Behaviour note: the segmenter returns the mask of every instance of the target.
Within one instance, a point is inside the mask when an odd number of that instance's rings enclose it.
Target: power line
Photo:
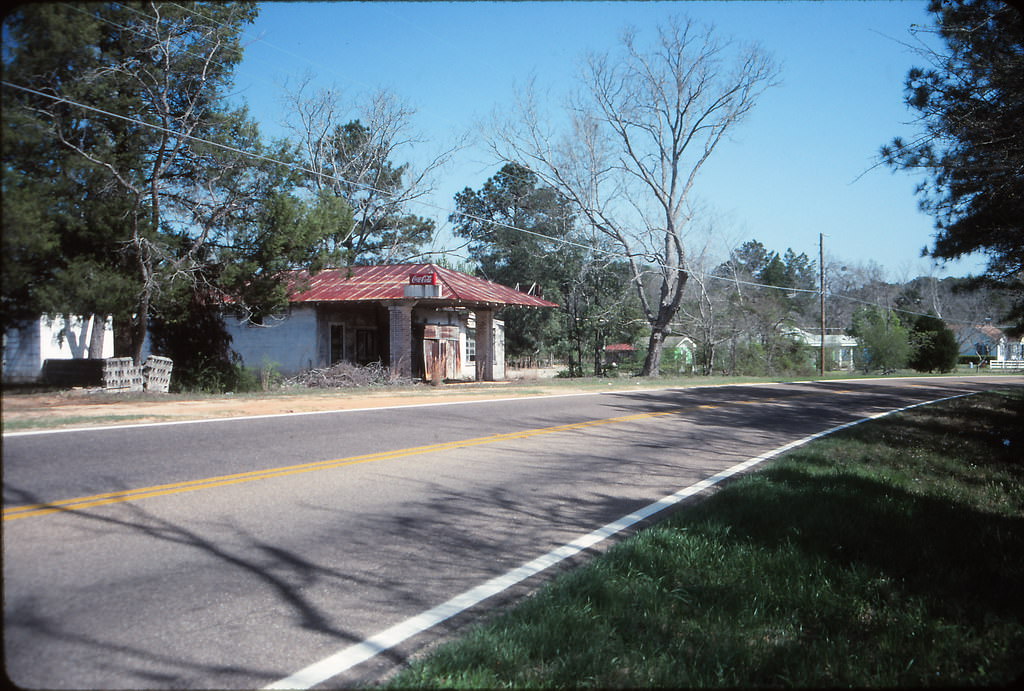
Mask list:
[[[191,135],[75,101],[53,94],[49,94],[4,80],[0,82],[4,86],[62,103],[146,127],[182,138],[211,146],[254,159],[282,166],[296,171],[318,176],[337,182],[353,186],[388,197],[394,197],[394,193],[341,177],[316,171],[304,166]],[[562,238],[554,237],[499,221],[482,217],[455,209],[449,209],[418,199],[408,199],[410,203],[419,204],[445,213],[531,235],[544,240],[569,246],[604,255],[614,259],[627,259],[632,256],[642,256],[651,267],[673,271],[694,271],[659,263],[649,254],[619,252]],[[819,294],[822,290],[785,287],[720,276],[713,273],[701,274],[703,277],[751,287],[795,293]],[[827,296],[875,306],[874,303],[838,293],[825,292]],[[892,311],[915,316],[931,316],[897,308],[887,308]],[[964,325],[971,325],[967,322],[949,322]]]
[[[386,196],[395,197],[393,193],[368,185],[330,174],[317,171],[298,164],[283,161],[267,156],[180,132],[174,130],[58,96],[2,80],[2,85],[38,96],[160,131],[181,138],[212,146],[255,159],[283,166],[293,170],[319,176],[333,181],[358,187]],[[605,254],[621,258],[627,255],[561,238],[556,238],[501,222],[446,208],[418,199],[411,199],[408,201],[453,215],[457,215],[474,220],[499,226],[538,237],[539,238]],[[676,270],[676,268],[655,264],[655,266]]]
[[[5,81],[0,82],[5,86],[63,103],[166,133],[176,137],[189,140],[208,145],[255,159],[283,166],[298,171],[320,176],[339,182],[359,187],[388,196],[393,196],[389,192],[377,189],[370,185],[340,178],[329,174],[323,173],[292,163],[278,160],[274,158],[180,132],[174,130],[92,106],[9,82]]]

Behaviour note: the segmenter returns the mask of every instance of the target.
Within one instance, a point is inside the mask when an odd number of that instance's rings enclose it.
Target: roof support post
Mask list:
[[[395,377],[412,378],[412,313],[413,301],[388,305],[389,313],[389,344],[390,354],[389,363],[391,375]]]
[[[476,381],[494,381],[494,343],[493,332],[494,328],[493,317],[493,309],[474,310],[476,322]]]

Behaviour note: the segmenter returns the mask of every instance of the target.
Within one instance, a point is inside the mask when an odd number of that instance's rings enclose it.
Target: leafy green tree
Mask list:
[[[959,346],[952,330],[947,327],[944,321],[932,314],[917,316],[909,335],[911,350],[909,365],[916,370],[927,372],[949,372],[955,369],[959,354]]]
[[[82,191],[98,189],[99,203],[78,204],[72,195],[57,202],[58,209],[68,209],[65,217],[102,235],[94,219],[97,205],[124,213],[108,242],[98,243],[101,250],[120,245],[121,275],[133,275],[133,304],[117,310],[117,317],[132,315],[132,354],[138,359],[146,332],[151,300],[159,289],[164,253],[163,234],[188,211],[178,202],[190,182],[203,184],[187,137],[207,135],[207,116],[226,86],[231,67],[241,54],[231,55],[230,33],[255,14],[251,7],[207,8],[225,22],[235,13],[235,27],[218,32],[213,44],[198,39],[206,27],[197,27],[192,11],[160,5],[132,6],[111,3],[103,5],[22,5],[8,19],[12,50],[5,52],[5,74],[13,85],[5,96],[5,105],[21,127],[5,131],[5,142],[37,142],[44,151],[59,148],[53,166],[63,184],[51,187],[51,193],[83,196]],[[67,232],[61,232],[61,252],[72,268],[81,267],[89,258],[76,256]],[[18,172],[40,182],[39,173],[24,165]],[[22,149],[21,163],[28,152]]]
[[[575,220],[568,204],[551,189],[538,187],[536,175],[516,164],[506,164],[501,170],[485,182],[479,191],[467,188],[455,196],[457,212],[450,217],[455,235],[468,241],[468,252],[484,278],[560,301],[580,260],[580,251],[561,242],[569,237]],[[506,352],[511,357],[535,357],[565,348],[566,325],[560,313],[552,310],[516,309],[503,310],[506,326]]]
[[[872,306],[865,306],[855,312],[849,334],[856,338],[862,350],[858,356],[859,364],[864,371],[878,370],[885,374],[890,373],[906,365],[911,354],[911,347],[908,332],[894,312]]]
[[[231,299],[234,310],[241,316],[258,323],[267,315],[278,311],[287,304],[288,290],[293,287],[281,279],[291,270],[300,268],[312,273],[341,262],[341,252],[337,238],[345,235],[353,224],[352,211],[344,200],[329,194],[308,198],[276,176],[282,170],[274,165],[259,196],[260,203],[247,208],[234,219],[230,243],[218,246],[207,263],[205,270],[210,282]]]
[[[325,237],[325,228],[352,226],[351,211],[343,200],[328,194],[309,200],[280,189],[280,181],[270,180],[264,202],[250,209],[235,235],[230,246],[212,248],[199,282],[177,282],[166,287],[154,302],[150,333],[154,350],[175,360],[171,383],[175,390],[238,391],[246,385],[222,317],[225,310],[224,297],[230,297],[229,309],[235,316],[260,324],[286,304],[289,284],[281,280],[282,275],[299,266],[314,272],[338,260],[338,252],[326,248],[335,246],[330,237]],[[322,249],[315,257],[309,257],[310,247]]]
[[[932,0],[929,6],[943,50],[920,49],[930,67],[911,69],[906,80],[906,103],[920,114],[923,135],[910,142],[897,138],[881,149],[882,160],[895,169],[926,172],[928,176],[918,189],[921,208],[935,217],[937,233],[929,255],[946,260],[981,251],[990,259],[985,274],[991,280],[1011,286],[1019,294],[1010,318],[1017,320],[1018,329],[1024,329],[1024,174],[1024,128],[1024,19],[1019,8],[1001,0],[963,0],[959,2]],[[931,33],[933,29],[921,27],[914,30]]]
[[[742,244],[730,253],[729,266],[721,268],[720,273],[726,277],[734,273],[743,274],[752,277],[759,277],[777,254],[768,250],[760,241],[751,240]]]
[[[123,217],[132,213],[131,201],[109,182],[107,171],[55,141],[71,126],[62,124],[76,116],[72,107],[44,96],[5,86],[2,123],[3,173],[2,291],[0,313],[4,328],[43,313],[131,314],[134,286],[123,274],[131,269],[128,249],[105,229],[123,224]],[[44,3],[21,6],[5,17],[4,81],[51,95],[59,88],[69,98],[87,98],[99,108],[117,108],[111,90],[97,85],[98,78],[84,79],[100,68],[95,46],[105,45],[101,23],[81,6]],[[80,127],[75,133],[79,146],[110,147],[99,128]],[[134,101],[134,92],[127,84],[122,97]],[[112,124],[120,133],[128,129],[119,121]]]
[[[635,303],[631,298],[626,267],[584,249],[588,245],[580,241],[571,204],[554,189],[540,184],[536,175],[519,164],[508,163],[478,190],[466,189],[456,195],[457,213],[450,216],[457,236],[467,239],[469,255],[477,262],[480,273],[490,280],[538,293],[560,304],[560,311],[509,307],[502,312],[506,322],[506,352],[512,357],[534,357],[551,354],[570,358],[572,374],[581,374],[584,360],[594,355],[595,371],[600,371],[603,348],[609,338],[624,338],[632,333],[629,321],[638,315],[629,311]]]
[[[388,158],[385,148],[373,139],[376,134],[357,120],[338,127],[332,143],[335,148],[333,158],[337,175],[330,180],[330,187],[352,207],[354,216],[352,230],[341,243],[350,262],[375,263],[391,261],[414,253],[432,238],[435,229],[434,220],[405,212],[399,196],[409,164],[395,166]]]
[[[779,288],[799,289],[801,291],[814,291],[817,285],[816,263],[804,253],[798,255],[789,247],[782,256],[774,251],[769,251],[760,241],[752,240],[745,243],[731,252],[729,260],[716,270],[716,275]],[[812,293],[794,291],[762,289],[763,293],[791,310],[804,311],[809,299],[812,303],[814,298]]]
[[[231,338],[220,315],[220,305],[215,295],[204,295],[183,284],[176,284],[157,301],[151,323],[150,333],[153,349],[172,359],[173,363],[171,386],[172,391],[195,391],[218,392],[239,390],[240,368],[230,347]]]

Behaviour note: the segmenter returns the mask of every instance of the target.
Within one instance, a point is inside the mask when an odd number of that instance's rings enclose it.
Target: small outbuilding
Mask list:
[[[431,263],[347,267],[322,271],[312,275],[297,271],[292,277],[288,310],[258,324],[238,316],[224,318],[235,351],[249,367],[272,367],[285,376],[342,362],[363,365],[381,361],[395,376],[425,378],[491,380],[504,379],[504,326],[494,315],[506,306],[549,308],[558,304],[511,288]]]
[[[614,344],[608,344],[604,346],[604,362],[605,366],[616,367],[624,361],[633,357],[636,352],[636,347],[629,343],[616,343]]]
[[[35,383],[49,378],[48,374],[67,372],[79,376],[93,374],[97,385],[103,359],[113,356],[113,323],[110,317],[103,318],[77,315],[42,315],[35,319],[19,323],[3,332],[2,383]],[[74,375],[67,380],[75,385],[79,384]]]

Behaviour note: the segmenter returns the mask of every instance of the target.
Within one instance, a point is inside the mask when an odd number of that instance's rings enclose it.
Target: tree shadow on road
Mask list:
[[[192,521],[193,527],[163,518],[134,502],[94,509],[71,509],[40,501],[29,493],[8,486],[9,495],[20,503],[55,509],[62,517],[76,519],[76,528],[92,532],[100,530],[107,539],[133,535],[184,548],[233,570],[239,582],[271,591],[283,618],[289,618],[301,628],[343,643],[355,643],[364,639],[364,633],[345,628],[307,593],[316,588],[346,589],[360,584],[360,576],[318,563],[303,555],[257,538],[240,526],[221,521],[215,524]],[[70,643],[95,649],[94,659],[107,668],[121,668],[129,677],[177,688],[192,683],[208,684],[212,680],[236,685],[238,677],[271,680],[286,676],[295,670],[246,669],[237,665],[208,664],[153,646],[132,645],[122,634],[132,628],[132,621],[124,621],[125,629],[92,636],[69,630],[59,616],[50,616],[43,605],[30,597],[25,599],[5,598],[5,639],[8,650],[6,663],[12,678],[18,679],[18,667],[39,656],[39,650],[24,651],[20,639],[31,640],[33,649],[43,641]],[[28,520],[47,520],[49,516]]]

